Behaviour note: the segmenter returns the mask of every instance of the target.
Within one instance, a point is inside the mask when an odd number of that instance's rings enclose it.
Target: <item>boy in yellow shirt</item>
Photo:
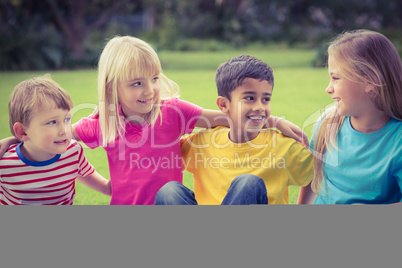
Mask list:
[[[175,204],[179,205],[190,204],[216,205],[221,204],[288,204],[288,185],[305,186],[309,184],[313,176],[313,157],[308,149],[293,139],[286,137],[272,129],[262,129],[266,123],[271,113],[271,100],[274,82],[272,69],[264,62],[252,56],[242,55],[230,59],[219,66],[215,77],[218,93],[217,104],[221,111],[227,115],[230,120],[230,128],[222,127],[203,130],[182,140],[181,150],[184,168],[193,173],[194,181],[194,193],[178,182],[169,182],[160,189],[155,198],[155,204]]]

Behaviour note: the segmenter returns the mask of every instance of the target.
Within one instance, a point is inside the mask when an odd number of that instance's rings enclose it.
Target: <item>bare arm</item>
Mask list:
[[[299,142],[301,142],[307,149],[309,145],[308,135],[307,137],[307,135],[301,128],[289,121],[285,119],[275,116],[270,116],[266,125],[264,126],[267,128],[276,128],[280,130],[285,136],[292,138]]]
[[[5,138],[1,140],[0,141],[0,157],[1,159],[9,147],[13,144],[21,142],[18,139],[13,136],[10,137]]]
[[[76,131],[75,126],[75,124],[71,126],[72,136],[76,141],[81,141],[80,137],[79,136]],[[71,138],[70,136],[69,138]]]
[[[303,145],[308,147],[308,138],[306,134],[296,125],[285,119],[278,117],[274,116],[270,116],[264,128],[276,128],[280,130],[285,136],[292,138],[302,143]],[[228,117],[222,112],[218,110],[203,109],[202,112],[195,125],[196,127],[205,128],[212,128],[220,126],[230,127],[230,123]]]
[[[230,127],[229,120],[227,116],[222,112],[218,110],[204,109],[203,109],[200,116],[197,121],[195,125],[196,127],[203,128],[213,128],[219,126]]]
[[[88,176],[84,177],[79,176],[77,177],[77,181],[89,187],[90,188],[99,192],[106,195],[111,196],[112,192],[111,185],[111,181],[106,179],[97,172],[95,170],[95,172]]]
[[[317,195],[311,188],[311,184],[310,182],[307,186],[303,187],[300,188],[299,196],[298,197],[297,204],[313,204],[314,201]]]

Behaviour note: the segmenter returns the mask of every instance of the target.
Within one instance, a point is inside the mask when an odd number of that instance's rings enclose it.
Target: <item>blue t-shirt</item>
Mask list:
[[[385,204],[398,202],[402,202],[402,122],[392,118],[386,125],[379,130],[371,133],[362,133],[357,131],[352,128],[349,117],[347,117],[341,127],[337,137],[337,142],[338,150],[334,149],[325,153],[324,164],[324,172],[325,186],[321,188],[319,194],[315,200],[314,204],[349,204],[353,203],[376,204]],[[321,118],[316,125],[310,143],[310,150],[313,152],[315,137],[323,118]]]

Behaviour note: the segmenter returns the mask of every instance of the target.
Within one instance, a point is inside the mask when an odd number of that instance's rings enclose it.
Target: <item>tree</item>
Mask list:
[[[67,1],[57,0],[47,0],[52,20],[56,26],[64,35],[67,41],[68,48],[72,53],[73,57],[80,58],[85,57],[84,41],[90,32],[101,27],[107,22],[111,15],[119,12],[131,10],[137,1],[121,0],[117,1],[111,0],[71,0]]]

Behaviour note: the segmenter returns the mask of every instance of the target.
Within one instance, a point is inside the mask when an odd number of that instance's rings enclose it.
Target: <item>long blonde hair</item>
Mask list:
[[[173,81],[167,78],[162,72],[161,63],[157,54],[153,48],[147,43],[137,38],[129,36],[116,36],[109,41],[103,50],[99,60],[98,69],[98,95],[99,103],[97,108],[94,113],[99,115],[100,125],[103,139],[101,144],[105,146],[116,139],[118,135],[122,136],[125,129],[125,124],[124,117],[119,116],[118,85],[120,81],[127,81],[136,77],[144,77],[156,74],[159,74],[159,78],[161,90],[159,96],[157,104],[153,105],[151,112],[144,117],[145,121],[152,126],[160,115],[160,105],[161,100],[179,96],[179,86]]]
[[[368,93],[372,102],[376,105],[379,110],[383,111],[389,116],[398,120],[402,120],[402,65],[400,57],[392,42],[383,35],[377,32],[366,30],[356,30],[338,35],[328,48],[328,55],[333,58],[336,62],[341,63],[340,74],[347,79],[368,85],[373,85],[375,88]],[[341,116],[337,113],[337,109],[332,109],[324,118],[317,133],[314,143],[314,151],[316,156],[314,162],[314,167],[315,173],[312,185],[313,190],[318,193],[323,182],[323,166],[325,153],[333,149],[337,150],[336,138],[340,128],[344,122],[346,116]]]

